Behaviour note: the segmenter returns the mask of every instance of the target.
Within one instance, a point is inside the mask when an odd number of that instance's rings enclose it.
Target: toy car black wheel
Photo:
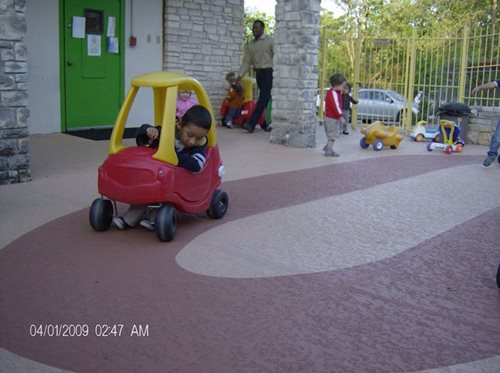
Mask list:
[[[426,147],[429,152],[433,150],[432,147],[432,143],[428,143],[426,146]]]
[[[397,149],[397,146],[395,145],[391,145],[390,148],[393,149]]]
[[[500,156],[499,154],[497,161],[498,160],[499,165],[500,163]]]
[[[173,207],[169,205],[161,206],[157,212],[155,223],[155,231],[156,235],[160,241],[164,242],[168,242],[173,240],[175,236],[176,230],[176,219],[175,212]]]
[[[90,208],[89,216],[89,220],[90,224],[94,230],[99,231],[105,231],[110,228],[113,216],[113,206],[110,200],[102,198],[96,198],[93,202]]]
[[[375,151],[378,151],[382,150],[384,145],[382,140],[378,139],[373,143],[373,147]]]
[[[223,217],[226,213],[228,209],[229,202],[227,193],[219,189],[213,194],[209,210],[207,212],[208,216],[214,219],[219,219]]]
[[[364,137],[363,136],[360,140],[360,144],[361,148],[365,149],[369,147],[369,144],[366,143],[366,138]]]

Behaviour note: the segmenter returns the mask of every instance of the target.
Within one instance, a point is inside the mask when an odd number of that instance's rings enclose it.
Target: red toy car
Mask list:
[[[130,90],[123,104],[113,129],[108,152],[109,156],[99,168],[98,175],[98,190],[101,197],[94,200],[91,206],[89,216],[90,225],[97,231],[104,231],[110,228],[113,216],[117,213],[116,202],[148,205],[148,210],[157,209],[154,231],[160,241],[170,241],[175,237],[176,227],[175,211],[193,213],[206,211],[210,217],[218,219],[224,216],[228,208],[228,195],[219,188],[224,170],[216,141],[213,111],[206,92],[198,81],[183,74],[174,72],[157,72],[139,76],[132,79]],[[212,125],[207,135],[208,140],[205,167],[197,174],[177,166],[178,162],[174,144],[175,136],[175,114],[177,93],[178,89],[193,90],[200,104],[210,111],[212,118]],[[126,119],[138,90],[144,87],[152,88],[154,96],[154,124],[162,126],[158,149],[137,146],[125,147],[122,142]]]
[[[232,122],[233,125],[241,126],[250,119],[251,116],[256,107],[256,103],[253,99],[253,87],[256,82],[254,78],[248,77],[244,77],[241,81],[243,84],[244,93],[244,97],[240,115],[234,118]],[[225,125],[225,117],[227,116],[229,108],[226,99],[224,99],[221,105],[220,110],[220,115],[222,119],[222,124]],[[257,124],[261,126],[262,129],[267,129],[266,116],[266,108],[257,122]]]

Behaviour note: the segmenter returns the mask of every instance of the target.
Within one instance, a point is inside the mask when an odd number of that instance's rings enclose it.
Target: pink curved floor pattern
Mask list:
[[[283,277],[252,279],[231,279],[202,276],[188,272],[176,265],[175,257],[190,240],[218,224],[275,209],[352,191],[448,167],[477,163],[479,156],[443,157],[437,163],[431,155],[378,158],[223,183],[231,199],[230,213],[220,222],[201,216],[181,216],[175,241],[167,244],[158,242],[152,234],[142,230],[93,232],[88,225],[88,208],[51,222],[23,236],[0,251],[0,347],[51,366],[78,371],[124,372],[139,371],[225,372],[364,371],[412,371],[473,361],[500,354],[500,297],[494,281],[494,272],[500,260],[498,250],[500,218],[500,208],[496,208],[394,257],[367,265],[329,272]],[[92,334],[86,337],[30,337],[31,324],[89,324]],[[122,336],[96,337],[93,327],[98,324],[123,324]],[[132,327],[139,324],[149,326],[149,337],[131,336]]]

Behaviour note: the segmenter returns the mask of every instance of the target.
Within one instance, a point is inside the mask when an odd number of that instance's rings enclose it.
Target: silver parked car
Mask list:
[[[378,121],[376,120],[392,123],[400,123],[405,105],[405,98],[396,91],[373,88],[361,88],[358,93],[357,116],[358,120],[369,122]],[[413,103],[411,107],[414,114],[418,114],[418,107]]]

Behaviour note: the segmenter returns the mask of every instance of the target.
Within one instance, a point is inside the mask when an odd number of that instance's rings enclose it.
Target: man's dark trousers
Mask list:
[[[273,68],[265,68],[263,69],[256,69],[256,79],[257,85],[259,89],[259,95],[257,103],[249,121],[249,125],[253,130],[255,127],[257,122],[261,116],[269,101],[271,97],[271,93],[273,81]]]

